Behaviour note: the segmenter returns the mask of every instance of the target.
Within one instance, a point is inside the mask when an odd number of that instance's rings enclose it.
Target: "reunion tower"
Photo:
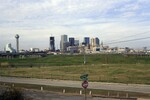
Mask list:
[[[18,54],[19,52],[19,35],[17,33],[15,37],[16,39],[16,50]]]

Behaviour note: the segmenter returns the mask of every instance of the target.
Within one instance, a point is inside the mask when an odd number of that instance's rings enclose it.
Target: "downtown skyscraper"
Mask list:
[[[51,36],[50,39],[50,46],[49,50],[51,51],[55,51],[55,38]]]
[[[68,45],[69,47],[68,36],[66,35],[61,35],[60,46],[60,51],[62,52],[66,52],[67,50]]]
[[[72,37],[70,37],[69,40],[69,46],[75,46],[75,39]]]
[[[91,46],[96,47],[100,45],[100,41],[99,38],[95,37],[97,38],[91,38]]]
[[[90,38],[88,37],[84,37],[84,43],[87,47],[90,43]]]

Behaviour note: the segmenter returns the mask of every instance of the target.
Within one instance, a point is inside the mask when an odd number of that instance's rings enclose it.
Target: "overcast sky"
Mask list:
[[[16,48],[15,43],[15,35],[18,34],[20,35],[20,49],[28,49],[32,47],[41,48],[39,49],[49,48],[49,38],[51,35],[55,36],[56,44],[56,48],[59,48],[60,36],[65,33],[68,37],[72,37],[79,38],[81,43],[84,37],[97,37],[106,44],[111,43],[115,40],[120,41],[136,39],[141,38],[150,37],[150,0],[0,0],[0,50],[2,50],[7,43],[11,43],[14,48]],[[129,47],[135,48],[150,47],[150,38],[142,40],[123,43],[117,43],[109,44],[110,46]]]

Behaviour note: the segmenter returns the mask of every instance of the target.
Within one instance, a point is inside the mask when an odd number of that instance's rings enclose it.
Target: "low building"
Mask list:
[[[78,46],[69,46],[68,48],[67,46],[67,51],[71,53],[78,53],[79,51]]]
[[[125,53],[125,48],[118,48],[117,51],[117,53]]]
[[[8,43],[5,47],[5,52],[8,53],[16,53],[16,51],[11,45],[11,43]]]
[[[91,51],[91,53],[100,53],[101,49],[100,47],[93,47]]]
[[[40,51],[39,48],[30,48],[30,50],[28,51],[33,52],[39,52]]]

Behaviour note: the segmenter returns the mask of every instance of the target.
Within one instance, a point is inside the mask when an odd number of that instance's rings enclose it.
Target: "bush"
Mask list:
[[[9,63],[7,62],[2,62],[0,65],[0,67],[7,68],[9,67]]]
[[[16,89],[10,88],[8,89],[1,94],[0,96],[0,100],[24,100],[22,93],[18,90]]]

